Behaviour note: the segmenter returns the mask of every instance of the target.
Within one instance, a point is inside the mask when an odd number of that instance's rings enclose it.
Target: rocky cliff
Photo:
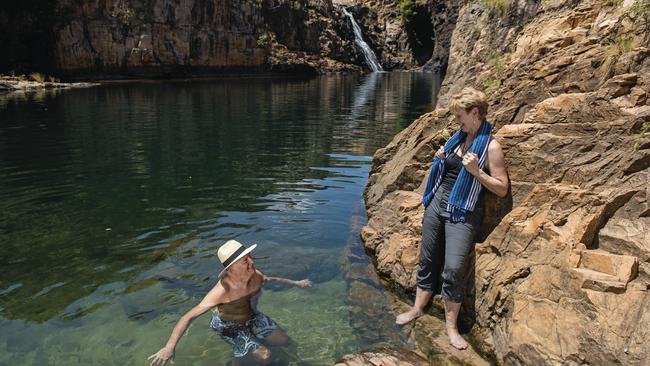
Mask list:
[[[489,119],[497,126],[496,137],[503,145],[512,185],[509,199],[488,198],[487,221],[480,239],[464,308],[475,315],[473,331],[486,351],[492,352],[501,365],[610,365],[614,364],[645,365],[650,355],[650,347],[645,340],[650,336],[650,181],[650,61],[647,47],[650,42],[650,4],[647,0],[603,1],[514,0],[510,1],[460,1],[448,50],[449,64],[436,110],[421,117],[384,148],[376,152],[365,196],[370,223],[361,231],[367,249],[374,254],[378,271],[403,293],[414,290],[423,209],[419,199],[435,150],[456,127],[445,107],[450,95],[467,84],[486,90],[490,101]]]
[[[74,77],[177,76],[207,73],[297,71],[305,73],[323,73],[331,71],[363,71],[366,67],[363,57],[354,45],[352,26],[339,7],[330,0],[230,0],[226,1],[206,0],[107,0],[99,1],[77,0],[27,0],[0,9],[0,46],[7,54],[0,61],[0,72],[24,72],[39,71]]]
[[[367,68],[363,58],[354,45],[351,25],[342,13],[341,6],[350,9],[360,23],[365,38],[386,70],[422,69],[445,74],[449,45],[458,10],[458,1],[374,0],[261,0],[249,1],[181,0],[110,0],[100,1],[78,0],[26,0],[0,9],[0,49],[5,50],[7,57],[0,58],[0,72],[16,71],[20,73],[36,71],[73,76],[121,77],[126,76],[156,76],[248,71],[298,71],[316,73],[335,71],[361,71]]]
[[[458,13],[458,1],[446,0],[441,1],[427,0],[334,0],[334,2],[350,7],[361,24],[363,24],[365,33],[384,68],[388,70],[407,69],[429,71],[443,76],[446,70],[450,42]]]
[[[59,18],[56,25],[56,63],[59,70],[77,74],[85,71],[102,74],[194,74],[204,72],[297,70],[316,73],[337,70],[359,70],[362,63],[353,47],[351,27],[330,1],[295,0],[226,1],[204,0],[184,0],[180,1],[162,0],[149,1],[139,0],[112,0],[97,2],[91,1],[59,0],[58,5]]]

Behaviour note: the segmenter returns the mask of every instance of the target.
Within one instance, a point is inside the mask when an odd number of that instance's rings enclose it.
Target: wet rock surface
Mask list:
[[[387,285],[381,281],[357,237],[351,237],[341,260],[343,266],[345,279],[348,284],[348,302],[350,306],[350,322],[366,346],[365,351],[357,354],[343,356],[336,365],[399,365],[403,366],[434,365],[467,365],[486,366],[490,364],[472,348],[462,351],[457,350],[449,344],[445,331],[445,324],[440,318],[430,314],[426,314],[403,328],[394,324],[395,316],[409,308],[407,304],[399,300],[393,293],[387,292],[383,287]]]
[[[79,83],[69,83],[45,81],[41,82],[23,79],[25,78],[4,76],[0,78],[0,93],[21,92],[26,92],[57,89],[81,88],[92,87],[100,84],[94,83],[81,82]]]
[[[421,117],[376,154],[365,194],[369,223],[362,231],[366,249],[373,254],[378,271],[394,288],[407,293],[414,290],[423,208],[418,202],[435,150],[457,127],[445,107],[451,95],[467,84],[487,90],[490,106],[488,117],[497,127],[495,137],[503,146],[511,180],[511,193],[505,201],[488,194],[487,221],[476,249],[475,273],[464,303],[466,321],[474,324],[473,333],[482,349],[494,354],[498,363],[507,365],[536,364],[643,365],[650,353],[646,340],[650,323],[648,258],[650,225],[649,150],[650,105],[647,96],[650,91],[647,14],[638,11],[640,2],[626,1],[617,6],[608,1],[542,2],[516,1],[502,9],[485,7],[478,2],[461,2],[449,52],[449,68],[438,99],[438,109]]]

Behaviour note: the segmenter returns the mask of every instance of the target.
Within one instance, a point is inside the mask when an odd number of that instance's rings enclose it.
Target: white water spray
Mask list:
[[[344,8],[342,8],[343,12],[351,21],[355,37],[355,44],[361,49],[364,56],[366,62],[373,72],[380,72],[384,70],[381,65],[377,59],[375,54],[369,46],[363,39],[361,30],[354,18],[353,15]]]

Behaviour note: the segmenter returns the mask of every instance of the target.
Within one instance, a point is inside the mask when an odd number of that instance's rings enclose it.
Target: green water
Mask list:
[[[393,314],[350,320],[350,314],[364,314],[358,308],[384,306],[376,303],[384,291],[369,278],[349,275],[352,267],[343,252],[363,253],[357,235],[365,220],[362,195],[373,153],[419,115],[431,109],[434,91],[432,75],[409,73],[389,73],[364,76],[330,76],[307,80],[263,78],[126,83],[52,93],[0,96],[0,365],[108,365],[145,364],[146,357],[163,346],[176,320],[200,300],[216,281],[220,267],[214,253],[223,241],[234,238],[247,244],[258,243],[256,268],[270,275],[312,279],[315,287],[305,290],[272,286],[265,290],[259,307],[276,320],[295,342],[282,362],[304,365],[330,365],[342,354],[358,351],[369,344],[388,340],[385,332],[373,334],[377,323],[389,323]],[[198,318],[178,345],[176,363],[182,365],[226,365],[231,349],[208,329],[209,314]],[[374,304],[349,301],[347,277],[369,282]]]

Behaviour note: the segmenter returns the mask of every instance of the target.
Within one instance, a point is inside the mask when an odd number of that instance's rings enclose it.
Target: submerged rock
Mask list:
[[[349,355],[343,356],[335,366],[364,366],[368,365],[377,366],[427,366],[430,364],[409,350],[387,347],[382,347],[377,349],[359,354]]]
[[[374,365],[398,365],[402,366],[435,365],[489,366],[490,362],[477,353],[471,345],[467,350],[460,351],[449,345],[445,330],[445,322],[434,316],[426,314],[407,326],[403,327],[398,334],[408,342],[404,343],[389,342],[391,344],[376,344],[370,347],[365,351],[357,354],[343,356],[336,365]],[[393,309],[392,314],[398,313],[408,309],[408,305],[393,297],[392,303]]]

